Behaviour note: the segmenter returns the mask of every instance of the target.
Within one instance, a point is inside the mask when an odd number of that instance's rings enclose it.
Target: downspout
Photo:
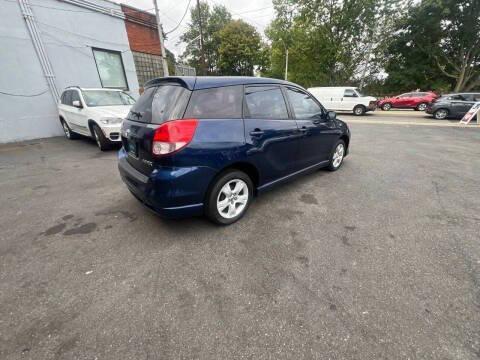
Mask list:
[[[59,98],[59,92],[56,85],[55,80],[55,76],[41,37],[30,5],[29,0],[18,0],[21,11],[24,18],[39,60],[45,77],[47,81],[50,91],[55,102],[58,102]]]

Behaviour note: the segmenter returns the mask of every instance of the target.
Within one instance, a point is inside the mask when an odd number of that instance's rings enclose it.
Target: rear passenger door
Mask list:
[[[338,136],[338,130],[333,126],[332,122],[326,119],[326,115],[324,110],[318,102],[314,100],[310,94],[300,89],[292,87],[286,87],[287,97],[298,127],[301,132],[301,136],[299,140],[298,162],[301,168],[305,168],[319,163],[328,160],[332,148]]]
[[[71,126],[72,130],[76,131],[81,133],[90,135],[87,123],[87,119],[85,113],[85,108],[78,108],[72,105],[74,101],[79,101],[82,106],[84,106],[84,103],[81,98],[80,94],[78,90],[71,90],[71,100],[69,106],[69,114],[71,122]]]
[[[245,86],[245,92],[244,111],[245,139],[250,148],[247,153],[260,170],[263,182],[267,183],[287,175],[299,169],[297,158],[299,131],[295,120],[290,118],[284,96],[280,86],[271,85]]]

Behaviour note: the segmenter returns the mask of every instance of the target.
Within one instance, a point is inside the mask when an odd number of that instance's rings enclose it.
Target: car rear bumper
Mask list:
[[[133,195],[141,202],[150,209],[161,216],[169,218],[177,218],[195,216],[203,214],[204,198],[210,183],[216,174],[214,169],[207,167],[161,167],[157,168],[148,176],[140,172],[129,164],[125,150],[122,148],[119,152],[118,166],[121,177],[124,182]]]

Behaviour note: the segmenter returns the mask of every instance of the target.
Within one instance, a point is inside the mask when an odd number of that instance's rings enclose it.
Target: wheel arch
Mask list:
[[[94,137],[93,128],[94,124],[95,125],[99,126],[96,121],[92,120],[94,119],[89,119],[87,123],[88,125],[89,130],[92,137]]]
[[[260,174],[258,168],[250,162],[243,161],[239,161],[228,165],[221,169],[217,173],[210,182],[208,186],[206,191],[205,196],[207,196],[217,180],[225,171],[232,170],[239,170],[247,174],[251,179],[254,186],[254,192],[256,195],[256,190],[259,185],[260,181]]]

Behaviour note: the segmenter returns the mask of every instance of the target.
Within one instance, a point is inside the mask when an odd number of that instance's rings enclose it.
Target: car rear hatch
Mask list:
[[[180,78],[163,78],[147,84],[144,92],[128,114],[122,126],[122,144],[127,154],[127,160],[129,164],[137,170],[146,175],[150,174],[160,159],[152,154],[152,144],[156,129],[168,120],[182,119],[184,113],[190,97],[193,84]]]

